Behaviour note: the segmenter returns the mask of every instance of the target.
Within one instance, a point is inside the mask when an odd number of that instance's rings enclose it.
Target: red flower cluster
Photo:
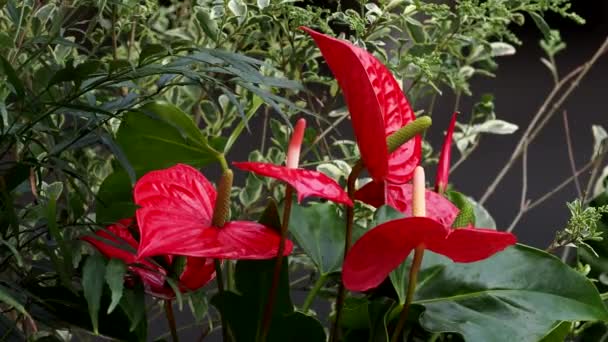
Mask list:
[[[182,287],[189,290],[194,290],[203,286],[214,277],[214,259],[269,259],[277,256],[280,239],[280,235],[272,229],[256,222],[246,221],[230,221],[219,227],[213,226],[212,221],[217,195],[215,188],[200,172],[188,165],[179,164],[170,168],[150,172],[139,179],[134,188],[135,203],[139,206],[136,212],[137,225],[140,237],[138,242],[128,229],[133,219],[122,220],[118,223],[96,233],[97,237],[84,237],[106,257],[122,259],[128,266],[131,272],[142,280],[147,290],[156,296],[167,297],[173,293],[164,282],[169,271],[146,258],[157,256],[162,257],[167,265],[171,265],[174,255],[186,256],[186,266],[179,279]],[[296,126],[289,149],[287,167],[264,163],[233,163],[239,168],[285,181],[297,190],[299,200],[307,196],[314,195],[352,206],[350,198],[336,182],[320,172],[296,168],[305,128],[305,122],[302,118]],[[289,255],[293,248],[292,241],[285,240],[284,255]]]
[[[220,227],[214,227],[211,223],[217,194],[215,188],[199,171],[188,165],[179,164],[171,168],[149,172],[136,183],[134,190],[135,203],[139,206],[136,213],[140,238],[137,242],[128,228],[133,219],[122,220],[118,223],[96,233],[97,237],[85,237],[84,239],[92,244],[106,257],[122,259],[129,266],[129,270],[141,279],[149,293],[161,297],[171,297],[172,291],[165,283],[168,270],[150,261],[146,257],[161,256],[170,266],[174,255],[186,256],[186,265],[179,279],[182,287],[186,290],[194,290],[203,286],[214,278],[214,266],[213,259],[268,259],[276,256],[280,237],[274,230],[256,222],[244,221],[231,221]],[[291,253],[293,246],[292,241],[286,241],[285,256]]]
[[[407,184],[420,160],[420,137],[411,140],[389,155],[385,140],[377,137],[387,137],[414,119],[414,115],[408,102],[391,73],[370,53],[347,42],[330,37],[305,27],[301,28],[313,37],[341,87],[350,112],[361,157],[373,179],[355,194],[355,198],[377,207],[387,204],[408,215],[412,215],[412,185]],[[371,229],[356,242],[345,258],[342,275],[345,286],[352,290],[364,290],[378,286],[392,270],[402,263],[414,248],[424,248],[446,256],[457,262],[473,262],[487,258],[517,242],[514,235],[489,229],[471,228],[452,229],[451,225],[458,213],[458,209],[444,197],[435,192],[425,191],[425,201],[428,205],[427,217],[411,217],[390,221]],[[437,178],[437,189],[441,194],[447,186],[450,160],[450,152],[453,129],[456,121],[453,115],[441,154]]]

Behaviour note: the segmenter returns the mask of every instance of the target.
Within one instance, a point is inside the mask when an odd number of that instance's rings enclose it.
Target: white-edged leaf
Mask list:
[[[516,51],[515,47],[507,43],[503,42],[493,42],[490,44],[491,48],[491,52],[492,56],[496,57],[499,56],[504,56],[513,55],[517,52]]]
[[[594,145],[593,150],[592,159],[596,158],[598,155],[603,149],[608,142],[608,133],[602,126],[598,125],[592,125],[592,130],[594,141]]]
[[[503,120],[496,119],[492,119],[480,124],[473,125],[471,128],[471,133],[478,133],[501,134],[501,135],[514,133],[518,128],[518,126],[514,124],[507,122]]]
[[[270,0],[257,0],[257,5],[259,9],[263,9],[269,6],[270,4]]]

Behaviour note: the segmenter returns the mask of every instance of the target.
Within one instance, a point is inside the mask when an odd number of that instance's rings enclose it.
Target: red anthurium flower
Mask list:
[[[289,145],[286,163],[286,166],[281,166],[269,163],[255,162],[234,162],[233,165],[238,168],[243,170],[252,172],[259,175],[278,179],[289,184],[296,190],[299,203],[306,197],[311,196],[316,196],[330,200],[339,203],[352,206],[352,202],[348,195],[339,184],[325,174],[317,171],[301,169],[297,168],[299,159],[300,149],[305,129],[305,119],[300,119],[296,125]]]
[[[139,244],[130,232],[128,227],[133,223],[133,219],[123,219],[117,223],[95,233],[98,238],[89,236],[82,238],[93,245],[106,257],[120,259],[128,265],[128,270],[132,273],[126,277],[127,283],[131,283],[135,280],[132,275],[138,277],[142,282],[146,291],[154,296],[167,299],[175,296],[173,289],[165,282],[168,271],[162,267],[147,260],[138,258],[136,254]],[[213,259],[192,257],[187,257],[185,266],[179,278],[179,284],[182,291],[193,291],[204,286],[215,277],[215,271]],[[167,254],[164,258],[168,266],[172,263],[173,257]]]
[[[314,39],[342,89],[351,117],[362,160],[374,181],[380,183],[386,180],[388,183],[403,184],[411,179],[414,168],[418,165],[421,158],[421,137],[417,136],[401,146],[395,151],[389,155],[385,138],[414,120],[415,116],[409,103],[395,79],[388,69],[370,53],[363,49],[355,46],[348,42],[325,35],[306,27],[300,27]]]
[[[404,261],[414,248],[423,248],[445,256],[456,262],[466,263],[482,260],[487,258],[511,245],[516,244],[516,238],[513,234],[489,229],[477,228],[464,228],[454,229],[450,228],[452,222],[443,216],[444,224],[436,217],[418,217],[414,216],[387,222],[377,226],[366,233],[355,243],[348,253],[343,266],[343,281],[346,288],[355,291],[363,291],[377,286],[398,266]],[[423,175],[421,185],[413,186],[420,188],[417,192],[422,194],[424,186],[424,180]],[[430,203],[429,210],[437,203]],[[440,195],[435,200],[443,199]],[[410,197],[416,198],[416,193]],[[453,216],[451,210],[448,215]],[[446,198],[442,200],[449,202]]]
[[[452,141],[452,137],[456,121],[456,117],[458,113],[454,113],[446,134],[438,163],[435,192],[425,190],[425,195],[427,203],[429,204],[427,216],[440,221],[441,223],[452,222],[458,213],[458,209],[452,204],[441,196],[447,186],[450,167],[450,160]],[[375,207],[379,207],[385,204],[407,214],[411,214],[410,203],[411,205],[412,186],[409,184],[379,183],[373,181],[368,183],[355,193],[355,199],[371,205]]]
[[[188,165],[179,164],[170,168],[150,172],[139,179],[134,188],[135,203],[140,206],[136,214],[141,237],[138,252],[139,258],[165,254],[224,259],[268,259],[276,257],[280,236],[274,230],[256,222],[244,221],[231,221],[220,227],[213,227],[211,223],[217,194],[215,188],[199,171]],[[285,255],[290,254],[293,247],[292,241],[286,241]]]
[[[456,122],[456,118],[459,112],[455,112],[452,117],[446,134],[440,155],[437,170],[435,186],[435,191],[438,193],[443,194],[447,188],[450,168],[450,161],[452,142],[452,138]]]

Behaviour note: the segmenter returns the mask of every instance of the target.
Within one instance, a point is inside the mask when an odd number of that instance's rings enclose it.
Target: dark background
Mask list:
[[[521,128],[512,135],[485,135],[480,146],[465,163],[452,174],[450,181],[461,191],[478,199],[505,164],[527,125],[553,87],[550,72],[539,62],[543,54],[539,46],[541,35],[531,19],[527,18],[525,26],[513,28],[523,42],[523,46],[518,46],[516,55],[498,59],[499,68],[494,79],[480,78],[473,81],[472,90],[476,97],[462,97],[460,108],[464,118],[468,117],[472,106],[483,93],[494,93],[496,100],[496,113],[499,118],[516,124]],[[608,55],[604,55],[597,63],[565,103],[563,109],[567,110],[573,147],[577,168],[589,162],[593,147],[592,124],[599,124],[608,129]],[[562,36],[568,47],[556,57],[561,76],[588,60],[608,36],[608,1],[600,0],[590,1],[574,0],[574,11],[586,19],[587,23],[581,26],[555,16],[545,17],[550,26],[560,29]],[[534,200],[546,193],[571,175],[561,109],[528,150],[528,198]],[[549,200],[525,215],[516,227],[515,232],[520,242],[545,249],[553,239],[555,231],[564,227],[569,215],[565,203],[577,197],[573,182]],[[521,163],[517,163],[509,173],[486,204],[500,229],[506,229],[518,212],[521,193]],[[433,115],[434,125],[428,136],[435,149],[440,148],[443,138],[443,131],[447,126],[454,104],[454,95],[445,94],[437,100]],[[151,336],[155,337],[169,330],[163,317],[151,322]],[[180,334],[183,341],[197,341],[200,335],[200,327],[186,329]],[[178,326],[190,324],[188,309],[184,308],[185,313],[178,318]],[[259,145],[257,136],[241,137],[240,146],[250,146],[247,140]],[[237,160],[247,157],[248,149],[234,152],[231,158]],[[584,173],[580,178],[584,189],[589,173]],[[452,161],[456,161],[460,157],[454,147]],[[205,340],[220,341],[217,333]],[[327,307],[317,307],[322,317]],[[341,131],[348,135],[349,129],[346,125]],[[299,303],[303,300],[296,294],[295,303]]]

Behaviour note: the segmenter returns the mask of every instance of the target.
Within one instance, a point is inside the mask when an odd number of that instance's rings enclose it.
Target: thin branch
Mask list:
[[[570,132],[567,114],[567,110],[563,110],[563,121],[564,125],[565,135],[567,146],[570,165],[573,176],[576,174],[576,166],[575,162],[573,149]],[[578,196],[580,199],[583,196],[580,183],[578,177],[575,175],[574,180]]]
[[[319,135],[316,137],[309,147],[306,148],[302,153],[302,160],[307,155],[318,142],[325,138],[325,136],[335,129],[341,122],[349,116],[348,112],[347,112],[339,118],[335,120],[332,124]]]
[[[565,180],[550,191],[538,199],[534,201],[528,206],[528,211],[536,207],[554,195],[565,187],[573,181],[575,177],[577,177],[581,174],[586,171],[590,168],[595,165],[596,160],[593,160],[585,165],[581,168],[572,176]],[[602,156],[606,154],[605,151]]]
[[[524,146],[522,161],[522,186],[520,203],[520,207],[518,213],[512,222],[506,232],[512,232],[519,221],[527,210],[530,202],[527,198],[528,178],[528,154],[527,156],[528,148],[527,142]]]
[[[606,151],[604,151],[595,156],[593,160],[593,166],[594,164],[592,171],[590,178],[589,178],[584,192],[582,198],[582,202],[585,203],[586,199],[589,198],[589,195],[595,179],[596,178],[603,161],[606,154]]]
[[[553,114],[563,103],[586,75],[599,58],[599,57],[605,53],[608,48],[608,36],[600,47],[588,61],[571,72],[556,84],[539,109],[534,116],[526,130],[520,139],[517,145],[506,164],[500,171],[481,198],[479,203],[483,205],[495,191],[497,187],[523,152],[524,142],[531,143],[540,131],[546,124]],[[563,87],[569,84],[568,88],[553,105],[549,111],[546,110]],[[542,119],[541,124],[536,124]],[[570,83],[570,79],[573,79]]]

